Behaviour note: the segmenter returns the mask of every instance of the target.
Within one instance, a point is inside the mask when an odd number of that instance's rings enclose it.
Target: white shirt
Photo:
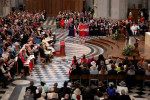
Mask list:
[[[68,23],[70,21],[66,20],[65,19],[64,23]]]
[[[107,71],[111,70],[111,64],[110,64],[108,65],[107,66]]]
[[[4,68],[2,67],[4,66],[1,67],[2,73],[5,73],[6,72]]]
[[[137,31],[139,28],[140,30],[139,26],[135,25],[133,26],[131,26],[131,30],[133,31]]]

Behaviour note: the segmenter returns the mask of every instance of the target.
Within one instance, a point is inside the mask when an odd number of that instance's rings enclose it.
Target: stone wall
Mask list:
[[[100,17],[108,19],[119,20],[127,19],[128,2],[127,0],[98,0],[97,12],[97,16],[98,18]]]
[[[10,0],[0,0],[0,17],[2,17],[7,16],[10,12]]]
[[[3,13],[2,4],[2,0],[0,0],[0,17],[1,17]]]
[[[110,15],[109,17],[109,0],[98,0],[98,6],[97,7],[98,11],[98,15],[97,13],[99,19],[99,17],[100,17],[104,18],[109,19]]]

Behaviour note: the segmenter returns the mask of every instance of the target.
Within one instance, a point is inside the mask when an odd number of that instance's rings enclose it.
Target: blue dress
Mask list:
[[[69,28],[69,35],[67,36],[74,36],[74,25],[70,25]]]

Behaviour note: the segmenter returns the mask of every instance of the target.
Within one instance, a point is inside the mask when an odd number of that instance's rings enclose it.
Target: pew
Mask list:
[[[127,75],[102,75],[96,74],[98,75],[71,75],[71,81],[76,80],[80,80],[80,82],[81,84],[81,81],[88,80],[89,80],[89,87],[91,83],[91,79],[95,79],[99,80],[103,81],[101,80],[106,80],[108,85],[108,81],[113,80],[116,82],[116,86],[117,86],[117,82],[123,80],[125,80],[126,76]],[[150,82],[150,76],[142,75],[136,75],[136,80],[139,81],[143,81],[143,86],[147,80],[148,81]]]

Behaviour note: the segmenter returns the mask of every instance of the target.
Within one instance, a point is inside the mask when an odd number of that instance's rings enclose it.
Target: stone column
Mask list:
[[[120,20],[127,19],[127,14],[128,4],[128,0],[111,0],[111,19],[118,20]]]
[[[98,0],[98,9],[97,7],[98,11],[98,18],[101,18],[99,17],[104,18],[108,19],[110,17],[109,14],[109,9],[110,5],[109,4],[110,0]]]
[[[148,7],[148,1],[147,0],[143,0],[143,8],[147,9]]]
[[[0,0],[0,17],[2,17],[3,13],[2,1],[3,0]]]
[[[10,12],[10,0],[3,0],[3,16],[7,16]]]

